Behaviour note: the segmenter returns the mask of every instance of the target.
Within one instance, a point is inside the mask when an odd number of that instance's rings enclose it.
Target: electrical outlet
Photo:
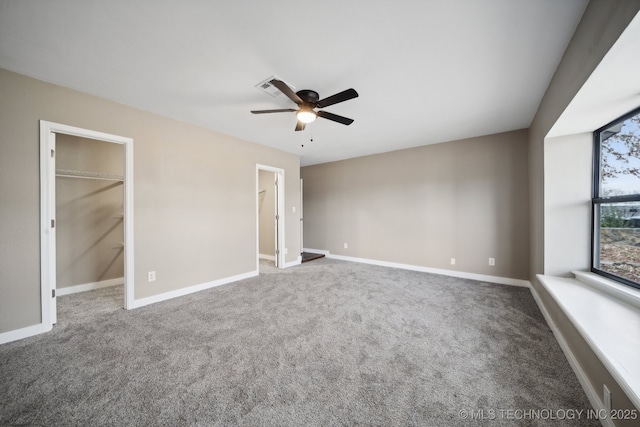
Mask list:
[[[348,244],[346,243],[344,243],[344,249],[347,249],[348,248]]]
[[[148,273],[148,282],[152,282],[156,280],[156,273],[155,271],[151,271],[149,272]]]
[[[603,384],[603,405],[607,415],[611,413],[611,393],[607,386]]]
[[[489,265],[491,266],[495,266],[495,258],[489,258]]]
[[[455,265],[456,264],[456,260],[455,258],[451,258],[451,265]]]
[[[296,208],[294,205],[292,208],[292,213],[296,214],[294,213],[296,213]]]
[[[284,248],[284,253],[285,255],[288,254],[288,248]]]

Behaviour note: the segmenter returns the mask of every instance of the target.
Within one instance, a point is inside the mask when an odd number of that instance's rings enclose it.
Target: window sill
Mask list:
[[[539,280],[576,328],[636,407],[640,408],[640,292],[591,273],[583,272],[574,272],[575,278],[566,278],[538,275]]]

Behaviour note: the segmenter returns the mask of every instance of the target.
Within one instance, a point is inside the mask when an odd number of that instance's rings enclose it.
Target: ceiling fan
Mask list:
[[[278,89],[295,103],[296,103],[299,109],[252,110],[251,113],[258,114],[288,112],[296,112],[298,121],[294,131],[301,131],[305,129],[306,124],[313,122],[318,117],[324,118],[330,120],[346,125],[350,125],[355,120],[324,111],[315,111],[316,108],[323,108],[358,97],[358,93],[352,88],[320,100],[318,92],[311,90],[302,90],[295,92],[281,80],[274,79],[269,82]]]

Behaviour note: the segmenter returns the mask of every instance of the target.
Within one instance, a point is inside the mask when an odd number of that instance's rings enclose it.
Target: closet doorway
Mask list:
[[[268,260],[268,262],[273,262],[276,268],[283,268],[285,251],[281,250],[284,240],[284,170],[262,165],[257,165],[256,172],[256,188],[257,196],[256,207],[257,255],[257,270],[260,271],[260,259]]]
[[[49,330],[57,320],[57,296],[124,283],[123,308],[132,308],[133,302],[132,155],[132,139],[49,122],[40,121],[41,178],[41,253],[42,321]]]

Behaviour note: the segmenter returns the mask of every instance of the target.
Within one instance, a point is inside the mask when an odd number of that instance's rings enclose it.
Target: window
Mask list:
[[[594,177],[592,259],[592,271],[596,273],[640,289],[640,108],[622,117],[594,132]]]

